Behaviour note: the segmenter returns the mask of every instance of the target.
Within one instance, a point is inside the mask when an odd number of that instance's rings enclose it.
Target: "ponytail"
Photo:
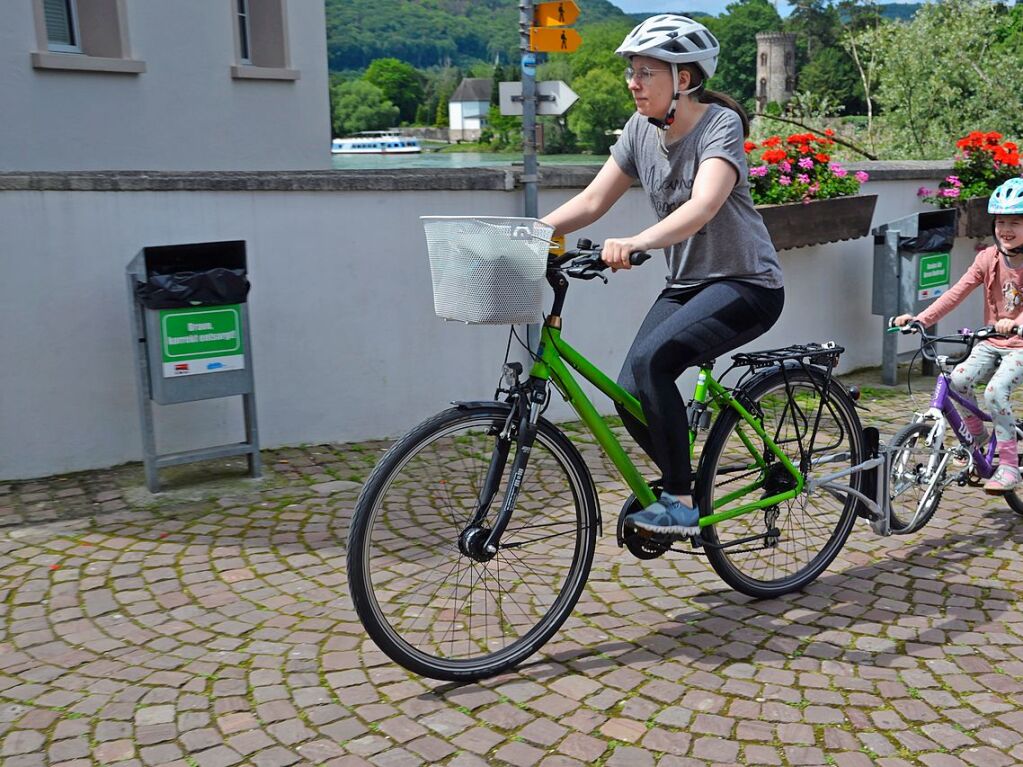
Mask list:
[[[699,67],[692,64],[687,63],[680,66],[690,73],[690,87],[697,87],[691,95],[700,103],[712,103],[732,110],[738,114],[741,122],[744,137],[748,137],[750,133],[750,120],[744,108],[733,98],[723,93],[706,89],[702,71]]]

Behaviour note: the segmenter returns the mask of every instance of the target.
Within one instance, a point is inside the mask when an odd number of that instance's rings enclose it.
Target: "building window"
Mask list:
[[[47,36],[48,50],[62,52],[82,53],[77,26],[75,0],[44,0],[43,9]]]
[[[239,60],[243,63],[248,64],[252,63],[250,46],[251,34],[248,5],[248,0],[237,0],[237,15],[239,47]]]
[[[767,53],[763,51],[760,55],[760,62],[761,66],[766,66],[767,64]]]
[[[232,77],[242,79],[299,80],[299,71],[290,68],[290,57],[288,44],[286,0],[230,0],[235,21],[236,55],[238,64],[232,67]]]
[[[766,98],[767,86],[767,82],[766,78],[761,78],[759,86],[759,96],[762,98]]]
[[[137,74],[145,71],[145,62],[131,58],[126,19],[126,0],[32,0],[36,24],[37,48],[31,55],[33,67],[40,69],[56,69]]]

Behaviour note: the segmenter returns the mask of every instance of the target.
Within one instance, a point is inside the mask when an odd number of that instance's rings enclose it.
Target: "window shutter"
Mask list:
[[[43,0],[44,12],[48,39],[49,43],[65,46],[77,46],[75,38],[70,5],[71,0]]]

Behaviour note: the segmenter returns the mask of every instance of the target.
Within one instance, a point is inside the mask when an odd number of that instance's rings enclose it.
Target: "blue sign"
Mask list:
[[[531,52],[522,54],[521,69],[524,75],[529,76],[535,76],[536,70],[536,57],[534,53]]]

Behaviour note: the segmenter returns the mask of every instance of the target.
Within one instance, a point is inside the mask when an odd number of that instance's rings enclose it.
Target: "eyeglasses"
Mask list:
[[[651,79],[658,72],[666,72],[670,70],[662,68],[652,69],[644,67],[637,70],[630,66],[627,66],[624,71],[625,80],[627,83],[631,82],[634,78],[643,84],[649,83]]]

